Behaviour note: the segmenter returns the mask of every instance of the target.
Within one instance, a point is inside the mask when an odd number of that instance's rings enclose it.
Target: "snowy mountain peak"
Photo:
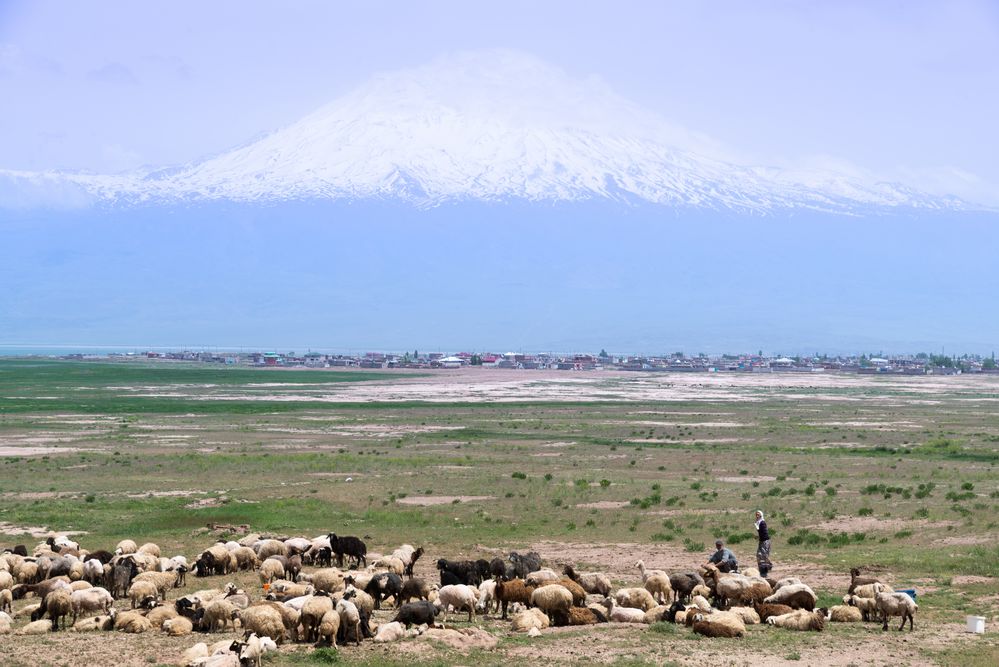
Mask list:
[[[455,54],[415,69],[383,74],[291,125],[241,147],[182,167],[114,176],[56,173],[42,174],[0,173],[26,193],[76,186],[92,197],[111,202],[194,200],[273,201],[295,199],[402,198],[420,206],[455,200],[505,200],[572,201],[601,198],[651,202],[664,205],[762,211],[789,208],[847,211],[860,207],[961,207],[960,201],[926,196],[894,183],[867,183],[832,172],[797,173],[770,168],[739,166],[723,159],[717,146],[705,137],[681,128],[617,95],[599,79],[573,80],[558,68],[515,51],[493,50]]]

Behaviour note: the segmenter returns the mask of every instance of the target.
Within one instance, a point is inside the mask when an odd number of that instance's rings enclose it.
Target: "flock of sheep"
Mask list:
[[[331,534],[313,538],[274,538],[253,534],[236,541],[218,541],[190,561],[183,556],[164,557],[156,544],[122,540],[113,551],[87,551],[66,537],[52,537],[29,553],[23,544],[0,553],[0,634],[38,635],[68,628],[72,631],[162,632],[174,636],[239,629],[241,640],[196,643],[181,656],[180,665],[223,667],[260,664],[261,655],[287,641],[333,646],[370,640],[383,643],[438,632],[439,621],[447,628],[452,614],[466,614],[469,624],[479,615],[497,615],[510,622],[513,631],[537,635],[550,626],[583,625],[610,622],[650,624],[660,622],[676,623],[708,637],[742,637],[747,625],[762,623],[787,630],[822,631],[826,622],[880,621],[886,631],[890,617],[899,617],[913,629],[917,605],[907,594],[893,591],[886,583],[851,570],[851,583],[841,605],[818,609],[816,592],[798,578],[764,579],[752,568],[740,573],[722,573],[710,564],[695,571],[671,573],[636,564],[641,584],[615,589],[606,573],[580,573],[567,564],[560,573],[545,567],[538,553],[511,553],[507,559],[436,560],[439,583],[415,576],[413,570],[424,549],[405,545],[384,556],[369,554],[361,538]],[[167,601],[170,591],[184,585],[188,574],[199,578],[226,577],[240,571],[256,571],[263,591],[251,594],[228,582]],[[127,599],[128,609],[115,609],[115,599]],[[20,618],[28,621],[14,630]]]

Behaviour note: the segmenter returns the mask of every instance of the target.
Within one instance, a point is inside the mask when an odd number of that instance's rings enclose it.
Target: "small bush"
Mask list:
[[[611,485],[611,481],[607,479],[601,479],[599,483],[600,487],[602,488],[606,488],[610,486]]]
[[[871,516],[873,515],[873,509],[869,507],[863,507],[858,510],[858,515],[862,517]]]
[[[511,476],[512,478],[517,479],[525,480],[527,477],[526,473],[520,472],[514,472]]]
[[[827,496],[832,497],[837,495],[837,490],[833,487],[829,487],[828,485],[825,489],[825,494],[826,492]]]
[[[553,479],[553,475],[550,473],[546,473],[544,476],[545,481],[547,482],[552,480]]]
[[[706,549],[704,544],[700,542],[696,542],[687,536],[683,541],[684,543],[684,547],[687,552],[702,552]]]

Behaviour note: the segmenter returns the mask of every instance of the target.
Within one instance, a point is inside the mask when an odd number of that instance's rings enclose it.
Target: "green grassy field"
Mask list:
[[[926,392],[918,377],[908,385],[870,379],[833,386],[739,385],[738,398],[651,399],[637,389],[635,400],[595,400],[569,386],[558,400],[468,401],[342,400],[341,387],[435,382],[433,377],[377,372],[244,370],[141,362],[110,363],[3,360],[0,364],[0,523],[2,545],[40,540],[16,535],[26,527],[86,531],[79,539],[88,548],[108,548],[123,537],[160,543],[165,552],[195,555],[217,538],[204,533],[209,524],[249,524],[254,531],[312,536],[331,531],[365,536],[371,551],[387,552],[405,541],[427,547],[426,576],[437,557],[475,557],[535,547],[551,562],[575,562],[584,569],[605,569],[619,584],[636,583],[635,559],[670,570],[702,563],[715,537],[724,537],[745,565],[753,562],[752,510],[766,510],[774,539],[775,576],[800,575],[831,602],[843,594],[849,566],[864,566],[920,593],[916,634],[906,643],[868,625],[835,628],[820,635],[782,633],[758,627],[732,652],[716,640],[698,640],[683,628],[596,628],[559,630],[536,640],[513,636],[497,621],[485,625],[500,637],[497,649],[470,655],[483,664],[503,664],[542,648],[542,661],[555,661],[559,651],[592,643],[592,653],[571,660],[692,664],[718,652],[728,661],[813,661],[831,647],[843,649],[873,635],[905,663],[994,664],[999,655],[993,637],[961,636],[964,614],[999,614],[999,477],[999,415],[994,408],[999,382],[989,380]],[[445,649],[401,655],[368,646],[342,650],[338,659],[372,664],[453,662],[470,658]],[[644,377],[567,374],[619,395],[651,381]],[[146,650],[154,663],[196,641],[162,640]],[[17,664],[34,637],[0,647],[0,663]],[[275,663],[308,664],[325,659],[303,648],[274,658]],[[56,652],[63,636],[42,639]]]

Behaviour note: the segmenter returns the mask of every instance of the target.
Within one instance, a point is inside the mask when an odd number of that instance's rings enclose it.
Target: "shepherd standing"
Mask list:
[[[756,556],[760,576],[766,578],[773,566],[770,557],[771,542],[767,525],[762,511],[757,510],[755,514],[755,527],[758,533],[758,546]]]

